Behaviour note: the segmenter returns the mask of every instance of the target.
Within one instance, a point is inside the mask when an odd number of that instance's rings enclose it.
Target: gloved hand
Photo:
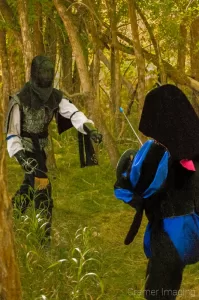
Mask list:
[[[95,143],[101,143],[102,139],[102,134],[99,133],[97,129],[96,129],[92,123],[84,123],[83,127],[85,131]]]
[[[31,158],[27,158],[24,151],[22,150],[21,150],[17,152],[14,156],[18,162],[22,167],[26,173],[31,174],[33,173],[38,166],[38,164],[36,160],[37,159]]]

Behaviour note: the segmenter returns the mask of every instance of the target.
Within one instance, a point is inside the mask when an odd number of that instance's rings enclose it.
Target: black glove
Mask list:
[[[85,131],[95,143],[101,143],[102,139],[102,134],[98,133],[98,130],[94,127],[92,123],[84,123],[83,127]]]
[[[36,160],[37,159],[31,158],[27,158],[24,151],[22,150],[21,150],[17,152],[14,156],[18,162],[22,167],[26,173],[31,174],[33,173],[38,166],[38,164]]]

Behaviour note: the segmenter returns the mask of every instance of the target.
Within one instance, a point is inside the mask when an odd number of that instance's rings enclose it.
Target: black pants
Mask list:
[[[152,257],[149,259],[146,276],[147,276],[145,288],[145,299],[150,300],[175,300],[178,294],[181,284],[184,265],[171,241],[167,235],[161,228],[152,233],[151,240],[151,245]]]
[[[23,215],[31,202],[34,201],[35,209],[39,209],[42,210],[43,215],[47,220],[45,227],[45,233],[46,237],[50,237],[52,219],[52,215],[53,201],[51,194],[52,194],[50,180],[45,189],[37,190],[34,189],[35,181],[35,177],[42,178],[47,178],[46,156],[44,151],[41,151],[37,154],[29,152],[25,152],[28,158],[35,158],[38,163],[38,167],[34,174],[25,174],[23,182],[19,189],[16,193],[13,198],[13,203],[16,209],[20,211]]]

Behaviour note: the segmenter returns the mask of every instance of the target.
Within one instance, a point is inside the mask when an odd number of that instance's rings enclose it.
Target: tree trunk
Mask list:
[[[87,100],[88,100],[86,104],[89,115],[92,115],[92,103],[94,103],[94,94],[85,59],[76,28],[73,23],[71,17],[66,10],[64,4],[62,0],[53,0],[56,8],[59,14],[62,19],[70,40],[70,41],[76,61],[80,78],[83,93],[87,95]],[[108,131],[105,124],[103,116],[100,113],[100,109],[98,106],[98,111],[99,113],[96,119],[94,115],[94,121],[96,125],[103,134],[103,140],[109,154],[110,160],[113,166],[116,166],[118,159],[119,155],[118,150],[112,137]]]
[[[93,108],[95,116],[97,119],[98,109],[100,105],[100,97],[99,93],[100,87],[99,83],[100,67],[99,48],[98,50],[95,46],[95,51],[93,59],[92,78],[93,86],[95,93],[95,100],[93,104]]]
[[[190,44],[190,48],[191,66],[191,76],[198,81],[199,81],[199,68],[198,70],[199,62],[199,46],[198,48],[199,42],[199,34],[198,30],[199,26],[199,17],[197,17],[192,23],[191,25],[190,32],[191,39]],[[199,117],[199,92],[193,92],[192,95],[192,102],[196,112],[198,115]]]
[[[199,40],[199,34],[198,30],[199,26],[199,17],[198,17],[192,22],[190,30],[191,42],[190,46],[191,62],[191,75],[194,79],[199,80],[199,71],[198,67],[199,63],[199,46],[198,48]]]
[[[131,24],[132,34],[133,40],[133,44],[135,55],[137,67],[138,77],[138,99],[140,112],[142,111],[145,95],[145,64],[144,57],[142,51],[141,45],[140,44],[138,28],[137,19],[134,0],[128,0],[129,12]]]
[[[80,93],[81,85],[80,79],[77,66],[76,62],[75,60],[73,64],[72,81],[72,90],[73,94]],[[84,109],[85,107],[85,97],[80,97],[80,100],[79,98],[78,103],[80,107],[80,109]]]
[[[145,97],[145,62],[140,43],[139,36],[137,20],[136,12],[135,7],[135,1],[133,0],[128,0],[129,13],[130,17],[133,41],[132,41],[134,49],[137,67],[138,78],[138,82],[137,95],[139,106],[139,115],[140,117],[142,111]]]
[[[34,55],[40,55],[44,54],[44,49],[43,36],[42,19],[42,7],[41,3],[37,2],[35,4],[35,9],[36,19],[34,23],[33,30],[34,48]]]
[[[56,168],[57,168],[55,156],[54,150],[54,146],[52,136],[52,125],[50,124],[49,128],[48,145],[46,150],[47,160],[47,166],[48,170],[52,170]]]
[[[121,80],[123,85],[127,88],[128,92],[129,100],[131,101],[135,96],[135,90],[132,84],[129,80],[122,76],[121,75]],[[106,67],[110,70],[110,63],[106,56],[105,56],[101,50],[99,50],[99,53],[100,59]]]
[[[12,32],[15,38],[15,46],[22,50],[23,50],[22,43],[22,39],[20,30],[18,24],[14,24],[13,21],[15,18],[13,13],[6,0],[1,0],[0,3],[0,12],[3,20],[6,26],[6,28],[8,27],[11,32]]]
[[[8,52],[9,62],[10,82],[10,88],[11,94],[12,94],[20,90],[25,81],[24,70],[23,58],[23,54],[21,50],[21,49],[14,47],[8,47],[7,52]],[[10,41],[14,41],[13,45],[14,43],[15,45],[15,36],[13,40],[13,36],[7,35],[7,39],[9,44],[12,42]]]
[[[0,33],[0,57],[2,69],[2,77],[3,89],[1,97],[2,101],[0,107],[0,245],[1,243],[0,252],[0,299],[13,300],[21,300],[21,289],[18,269],[15,255],[14,246],[14,240],[12,218],[12,207],[11,202],[8,196],[7,187],[6,177],[5,158],[5,139],[3,133],[4,120],[5,110],[7,102],[9,95],[9,70],[7,53],[6,48],[6,37],[5,32],[1,30]]]
[[[46,26],[44,35],[45,37],[45,53],[54,63],[56,62],[57,38],[56,27],[54,18],[54,10],[52,10],[51,15],[52,16],[47,16],[46,21]]]
[[[60,85],[60,89],[68,90],[66,91],[70,94],[74,93],[73,92],[72,81],[72,51],[71,46],[68,39],[67,35],[65,33],[65,38],[64,40],[61,34],[59,36],[59,51],[61,59],[61,68]]]
[[[54,18],[54,9],[52,9],[51,14],[51,16],[47,16],[46,19],[45,34],[44,32],[45,42],[45,55],[47,55],[52,61],[56,66],[57,43],[57,38],[55,22]],[[54,148],[52,136],[52,132],[51,125],[49,127],[48,146],[46,150],[47,158],[47,166],[49,170],[52,170],[56,168],[56,161],[54,152]],[[59,81],[58,83],[57,79],[55,75],[55,78],[54,83],[56,88],[58,88]],[[56,72],[58,70],[55,70],[55,74]]]
[[[118,41],[117,40],[117,23],[116,6],[116,2],[115,0],[111,0],[106,2],[110,13],[111,33],[112,38],[111,45],[111,87],[110,98],[112,106],[112,108],[114,116],[114,136],[118,137],[119,131],[120,133],[121,123],[121,114],[119,111],[119,109],[121,105],[121,99],[120,95],[121,87],[120,66],[120,60],[119,51],[116,46]]]
[[[158,61],[157,68],[161,84],[165,84],[166,82],[166,75],[164,69],[164,65],[162,64],[162,60],[161,55],[159,50],[159,46],[154,35],[153,30],[147,20],[147,19],[137,4],[138,3],[135,3],[136,7],[136,9],[142,20],[149,34],[152,44],[154,48],[155,54],[157,58],[157,63]]]
[[[32,40],[29,28],[30,28],[29,24],[28,23],[28,11],[27,4],[26,0],[17,0],[18,7],[19,21],[21,29],[22,40],[23,46],[24,61],[25,73],[25,80],[28,81],[29,81],[30,77],[30,69],[34,51],[33,52],[33,47]]]
[[[178,56],[177,65],[178,71],[185,73],[185,67],[186,55],[186,51],[187,33],[186,25],[183,20],[183,23],[180,24],[180,34],[178,46]]]
[[[20,29],[19,24],[14,22],[15,18],[14,14],[12,10],[5,0],[1,0],[0,3],[0,12],[3,20],[7,29],[7,43],[12,46],[7,48],[9,60],[10,80],[10,90],[13,92],[19,90],[19,89],[24,82],[24,74],[23,53],[23,49],[21,33]]]
[[[66,12],[66,9],[62,0],[54,0],[54,3],[57,10],[61,17],[67,32],[73,51],[76,61],[80,78],[81,83],[83,91],[83,93],[89,94],[91,90],[91,85],[88,71],[85,59],[80,42],[80,40],[76,29],[70,17],[68,12]]]

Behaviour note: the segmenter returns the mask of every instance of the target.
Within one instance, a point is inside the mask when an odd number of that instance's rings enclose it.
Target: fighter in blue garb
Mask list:
[[[147,94],[144,105],[139,126],[139,130],[150,139],[136,153],[130,149],[121,157],[117,167],[117,180],[114,187],[115,196],[136,209],[135,217],[125,240],[125,244],[131,243],[138,231],[144,211],[149,221],[144,236],[144,251],[149,260],[147,269],[145,289],[145,299],[152,300],[174,300],[178,294],[182,280],[183,271],[185,266],[199,261],[199,120],[193,108],[184,93],[174,85],[167,84],[154,89]]]

